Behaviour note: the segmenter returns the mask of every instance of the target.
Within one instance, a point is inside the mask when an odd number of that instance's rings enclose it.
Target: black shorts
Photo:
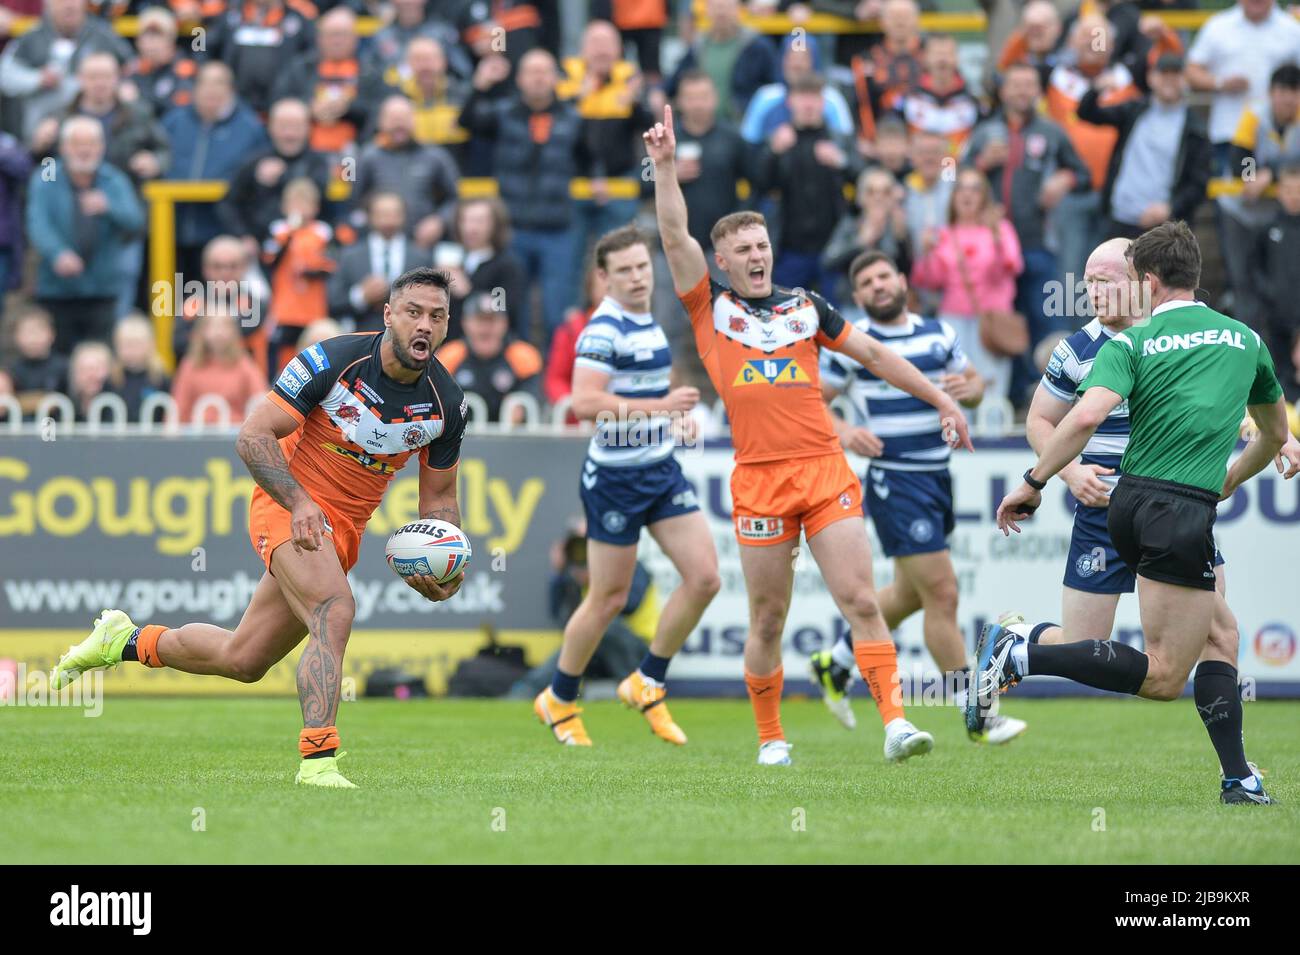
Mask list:
[[[1153,580],[1203,590],[1215,590],[1213,525],[1217,516],[1217,495],[1206,489],[1159,479],[1123,474],[1110,496],[1107,523],[1111,541],[1122,560],[1140,576]]]

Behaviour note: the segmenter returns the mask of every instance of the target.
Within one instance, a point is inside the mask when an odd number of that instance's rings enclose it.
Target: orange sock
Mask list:
[[[760,743],[776,740],[785,739],[780,720],[780,702],[783,685],[783,667],[779,666],[772,674],[765,676],[757,676],[746,671],[745,680],[755,717]]]
[[[901,683],[898,674],[896,648],[892,641],[854,642],[854,654],[859,668],[877,704],[883,723],[887,724],[894,719],[903,717]]]
[[[160,625],[147,625],[140,628],[136,641],[136,650],[138,662],[147,667],[158,668],[165,666],[158,654],[157,646],[159,638],[167,628]]]
[[[299,745],[300,753],[303,758],[325,751],[338,749],[340,742],[339,736],[335,726],[327,727],[305,727],[300,734]]]

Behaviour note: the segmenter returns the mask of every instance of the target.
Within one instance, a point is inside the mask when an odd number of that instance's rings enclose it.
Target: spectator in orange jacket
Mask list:
[[[489,422],[501,421],[501,407],[506,395],[515,392],[531,394],[540,404],[542,359],[539,351],[529,343],[512,339],[509,334],[510,320],[507,312],[499,308],[490,293],[475,296],[467,305],[463,319],[464,338],[446,343],[437,353],[438,359],[465,392],[477,394],[486,402]],[[523,423],[524,408],[516,407],[512,416],[513,423]]]
[[[317,319],[329,316],[328,295],[328,277],[336,269],[336,262],[327,254],[334,232],[328,224],[318,219],[320,207],[320,191],[312,180],[304,178],[291,181],[285,187],[282,200],[283,218],[271,223],[270,234],[264,242],[262,258],[271,281],[271,310],[276,327],[271,337],[272,370],[279,370],[296,352],[296,342],[303,329]]]

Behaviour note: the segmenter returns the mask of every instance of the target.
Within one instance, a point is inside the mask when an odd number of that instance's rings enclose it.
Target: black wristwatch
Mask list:
[[[1037,491],[1042,491],[1046,486],[1046,482],[1039,481],[1032,477],[1032,467],[1025,471],[1023,477],[1027,484]]]

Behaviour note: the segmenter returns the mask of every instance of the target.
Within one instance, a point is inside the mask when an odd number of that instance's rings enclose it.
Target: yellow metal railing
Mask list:
[[[800,23],[784,14],[776,14],[757,16],[742,12],[741,19],[746,25],[760,32],[773,35],[786,34],[798,26],[813,34],[849,34],[882,32],[878,21],[860,21],[816,12]],[[982,11],[925,13],[920,16],[921,29],[926,32],[953,33],[977,33],[987,30],[987,18]],[[1178,10],[1174,11],[1150,11],[1175,30],[1198,30],[1216,10]],[[121,35],[132,38],[138,34],[138,18],[130,16],[115,19],[112,26]],[[385,26],[384,21],[373,17],[360,17],[357,21],[358,36],[371,36]],[[12,22],[11,35],[18,36],[33,28],[39,20],[34,17],[18,17]],[[696,4],[696,27],[707,30],[709,21],[703,14],[703,2]],[[197,24],[180,24],[181,32]]]
[[[176,279],[176,203],[216,203],[224,197],[229,184],[222,181],[181,181],[157,180],[144,184],[142,192],[147,203],[150,241],[149,269],[152,311],[159,352],[169,371],[174,370],[176,359],[172,347],[175,318],[173,311],[177,290],[173,289]],[[463,200],[498,195],[497,181],[490,178],[466,178],[459,181],[458,193]],[[607,179],[609,197],[619,199],[638,198],[641,194],[641,184],[637,179]],[[590,199],[593,195],[591,179],[575,178],[570,183],[570,194],[575,199]],[[351,183],[336,180],[329,185],[327,197],[335,201],[344,201],[351,195]],[[165,294],[155,295],[154,289],[170,290]]]

